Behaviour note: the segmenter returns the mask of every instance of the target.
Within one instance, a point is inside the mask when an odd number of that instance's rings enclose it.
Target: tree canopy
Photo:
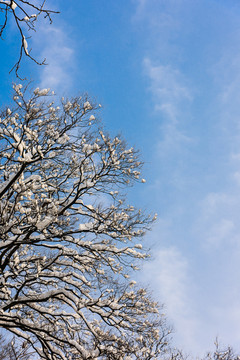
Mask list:
[[[49,89],[35,89],[29,97],[29,92],[20,85],[14,85],[13,105],[2,112],[0,123],[0,267],[0,326],[25,340],[41,359],[154,359],[168,348],[167,339],[170,332],[163,315],[144,288],[138,287],[131,275],[137,268],[138,261],[148,256],[142,248],[141,239],[154,219],[127,203],[124,195],[125,189],[136,181],[145,182],[140,176],[141,163],[137,152],[132,148],[128,148],[120,137],[109,138],[96,119],[100,106],[92,102],[87,95],[69,100],[54,101]]]

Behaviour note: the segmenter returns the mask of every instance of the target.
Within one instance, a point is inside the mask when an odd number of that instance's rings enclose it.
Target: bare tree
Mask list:
[[[214,351],[207,352],[206,355],[197,359],[206,360],[240,360],[240,355],[234,351],[232,347],[230,346],[220,346],[218,340],[216,340],[214,344],[215,344],[215,348]],[[191,360],[195,357],[184,354],[182,351],[180,351],[176,349],[172,351],[171,350],[170,357],[166,358],[169,358],[172,360],[186,360],[188,359]]]
[[[132,148],[128,149],[120,137],[110,138],[101,128],[96,119],[100,105],[96,105],[85,96],[68,100],[63,99],[55,104],[49,89],[35,89],[30,99],[21,85],[15,85],[14,104],[2,112],[0,123],[0,295],[0,326],[26,341],[41,359],[111,359],[124,360],[137,359],[146,360],[154,359],[168,351],[167,341],[170,332],[163,315],[144,289],[138,286],[132,278],[133,271],[137,269],[139,261],[149,256],[142,248],[141,239],[146,229],[150,227],[153,219],[126,203],[124,189],[136,181],[145,182],[140,176],[141,163],[138,158],[138,153]]]
[[[16,340],[14,337],[12,340],[8,341],[0,334],[0,360],[30,360],[32,355],[29,351],[29,345],[25,342],[21,342],[17,344]]]
[[[215,343],[215,348],[214,352],[208,352],[204,360],[240,360],[240,356],[234,352],[233,348],[229,346],[224,348],[220,346],[218,340],[216,340]]]
[[[42,15],[49,20],[50,23],[52,23],[51,15],[58,12],[49,9],[45,7],[46,0],[33,1],[19,0],[0,0],[0,12],[3,14],[2,19],[2,23],[0,26],[0,37],[3,38],[3,34],[6,29],[9,19],[13,19],[19,32],[21,41],[20,52],[18,60],[11,70],[15,69],[15,73],[19,78],[18,72],[23,55],[28,57],[38,64],[41,65],[45,64],[45,59],[40,62],[35,59],[31,54],[31,50],[28,49],[28,44],[27,39],[30,37],[25,34],[28,30],[36,31],[36,22],[39,16]]]

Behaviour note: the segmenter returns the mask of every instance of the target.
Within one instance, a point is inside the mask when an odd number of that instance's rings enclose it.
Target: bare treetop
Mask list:
[[[26,342],[16,341],[15,337],[8,341],[4,338],[2,334],[0,334],[0,360],[31,360],[33,355],[34,354],[29,352],[29,346]]]
[[[45,7],[46,0],[40,1],[10,0],[0,0],[0,11],[2,14],[1,18],[0,31],[0,37],[3,38],[3,34],[6,29],[9,19],[13,18],[19,32],[21,41],[19,57],[18,60],[11,70],[15,69],[15,74],[19,77],[18,73],[20,65],[23,55],[27,56],[36,63],[40,65],[45,64],[45,59],[40,62],[33,57],[31,53],[31,49],[28,48],[28,44],[29,34],[27,36],[27,31],[31,30],[36,31],[36,23],[39,16],[42,15],[49,20],[50,23],[52,23],[51,15],[58,12],[49,9]]]
[[[141,163],[135,150],[127,147],[120,137],[111,138],[100,128],[96,119],[100,107],[85,96],[63,101],[55,105],[48,89],[35,89],[30,99],[20,85],[15,85],[14,106],[5,109],[1,114],[0,127],[0,268],[0,326],[25,340],[41,359],[52,360],[88,359],[145,360],[154,359],[168,348],[167,341],[169,330],[165,323],[165,317],[158,313],[158,305],[150,298],[145,289],[138,287],[131,273],[137,269],[138,262],[148,256],[142,249],[141,239],[146,229],[150,227],[153,219],[125,202],[124,189],[135,181],[144,182],[140,177]]]

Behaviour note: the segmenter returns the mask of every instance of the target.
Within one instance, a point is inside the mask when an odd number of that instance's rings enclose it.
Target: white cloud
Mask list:
[[[58,90],[62,93],[70,88],[73,80],[73,75],[75,63],[74,54],[74,47],[66,30],[62,28],[52,25],[45,24],[41,24],[41,26],[38,30],[37,35],[34,39],[33,47],[37,46],[42,49],[40,57],[42,59],[46,59],[47,65],[40,68],[40,82],[39,86],[44,88],[49,87],[54,90]]]
[[[132,18],[134,27],[139,31],[143,52],[143,70],[146,81],[146,85],[151,95],[153,108],[152,116],[158,117],[159,121],[159,127],[155,130],[159,132],[159,139],[156,151],[162,159],[163,155],[167,161],[176,153],[181,154],[193,140],[186,126],[186,120],[191,116],[190,109],[193,99],[193,90],[187,75],[183,73],[181,68],[180,55],[181,50],[176,47],[173,40],[173,34],[179,31],[182,25],[179,21],[179,15],[182,11],[182,2],[177,3],[170,0],[167,2],[160,0],[133,0],[136,6],[136,10]]]
[[[169,65],[154,65],[152,61],[147,57],[144,61],[144,68],[146,73],[150,80],[150,89],[154,100],[155,106],[155,110],[164,112],[171,121],[175,123],[177,120],[177,116],[179,113],[179,108],[185,100],[192,101],[192,96],[188,88],[184,83],[186,81],[183,76],[179,70]]]
[[[228,47],[227,52],[226,49],[222,49],[219,59],[218,58],[210,70],[212,74],[215,82],[219,88],[219,97],[220,101],[223,106],[227,106],[231,105],[234,109],[239,102],[240,84],[240,50],[238,44],[240,34],[238,30],[232,37],[231,41],[233,46]]]
[[[141,16],[142,16],[143,12],[145,12],[145,10],[146,0],[134,0],[134,1],[136,5],[136,11],[134,15],[135,18],[137,18]]]
[[[169,311],[169,313],[174,314],[178,317],[180,313],[185,312],[186,290],[186,285],[187,269],[188,265],[186,259],[184,259],[176,248],[172,247],[159,250],[155,255],[153,263],[150,265],[154,267],[154,263],[158,265],[154,278],[156,283],[158,284],[158,288],[164,298],[168,298],[167,299],[166,305]]]
[[[148,88],[151,94],[153,100],[155,113],[159,115],[159,128],[158,130],[161,138],[158,142],[157,147],[157,151],[160,157],[164,157],[166,159],[177,153],[180,155],[185,148],[187,144],[191,144],[193,140],[188,134],[185,128],[184,116],[187,111],[189,104],[192,100],[192,96],[186,80],[179,70],[169,65],[153,64],[150,58],[145,58],[143,63],[145,75],[147,76],[149,86]]]
[[[212,217],[209,223],[202,223],[202,229],[195,229],[194,234],[196,238],[191,240],[209,241],[212,236],[212,243],[205,249],[198,248],[194,245],[195,251],[188,245],[184,255],[177,246],[155,246],[161,237],[161,243],[168,244],[178,240],[176,236],[176,229],[174,229],[174,221],[170,222],[162,219],[151,235],[155,241],[154,255],[152,261],[146,264],[141,272],[145,283],[149,284],[154,291],[154,295],[161,303],[165,304],[165,312],[169,321],[174,326],[173,342],[175,346],[194,356],[203,356],[206,352],[214,348],[214,341],[217,336],[222,343],[236,347],[239,341],[238,326],[240,320],[239,303],[239,295],[240,287],[238,279],[238,269],[240,250],[232,248],[230,236],[237,236],[237,232],[231,220],[224,220],[219,225]],[[212,194],[209,198],[210,209],[206,209],[206,217],[215,211],[220,204],[230,204],[232,200],[223,195]],[[182,223],[183,227],[191,227],[191,224]],[[222,247],[221,252],[218,247]]]
[[[238,186],[240,186],[240,171],[235,171],[232,175],[233,178]]]
[[[175,247],[170,247],[155,249],[156,258],[147,268],[149,281],[157,291],[159,300],[166,303],[167,313],[175,323],[177,343],[186,350],[201,353],[211,349],[215,337],[219,336],[223,343],[235,346],[239,345],[239,300],[240,210],[240,155],[240,127],[239,98],[240,94],[239,39],[239,14],[233,14],[231,6],[226,7],[215,0],[210,10],[207,1],[198,1],[196,5],[189,1],[171,1],[139,0],[134,20],[141,32],[143,47],[143,63],[154,108],[153,116],[159,116],[159,136],[157,148],[159,156],[155,168],[158,177],[154,191],[160,194],[159,201],[163,222],[170,225],[163,235],[157,228],[153,232],[152,237],[163,238],[164,244],[175,244]],[[179,188],[171,186],[174,177],[183,185]],[[191,148],[191,154],[185,152],[187,144],[193,144],[193,140],[198,139]],[[225,27],[218,27],[220,23],[226,23]],[[161,207],[163,203],[167,210]]]
[[[166,308],[166,314],[170,322],[172,322],[176,333],[174,337],[174,343],[181,348],[188,349],[202,350],[198,347],[197,340],[197,329],[199,325],[194,309],[194,306],[192,302],[192,294],[195,290],[195,286],[190,277],[190,266],[187,260],[176,247],[168,247],[154,251],[154,259],[149,263],[144,266],[143,271],[145,281],[150,282],[155,294],[157,294],[161,302],[163,302]]]
[[[147,27],[151,32],[151,37],[149,33],[146,34],[147,40],[153,43],[153,40],[157,46],[165,44],[166,38],[161,37],[159,42],[156,44],[157,39],[159,34],[162,34],[163,31],[166,36],[166,31],[176,29],[179,27],[179,23],[175,21],[174,16],[172,16],[173,9],[176,10],[181,2],[177,3],[169,0],[167,2],[160,0],[133,0],[136,6],[136,10],[132,18],[134,23],[144,22],[144,31]]]
[[[199,211],[194,227],[194,231],[198,234],[197,238],[202,245],[208,252],[213,251],[216,249],[228,249],[228,251],[239,251],[240,247],[240,207],[239,198],[240,196],[239,185],[232,183],[231,187],[227,188],[225,192],[208,193],[199,204],[198,212]],[[227,175],[231,179],[231,173]],[[237,177],[239,177],[239,173],[237,173]]]
[[[235,224],[234,223],[231,219],[222,218],[217,221],[217,222],[212,224],[208,229],[208,234],[205,239],[210,246],[218,246],[223,243],[226,244],[226,242],[229,243],[229,241],[234,233],[235,228]]]

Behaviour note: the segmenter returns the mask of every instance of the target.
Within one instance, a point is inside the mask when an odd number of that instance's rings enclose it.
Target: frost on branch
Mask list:
[[[158,306],[150,298],[144,289],[137,286],[131,275],[139,260],[147,256],[142,249],[141,239],[144,231],[150,227],[152,219],[126,203],[123,195],[124,189],[135,181],[141,182],[140,173],[141,163],[134,148],[128,149],[123,141],[117,137],[112,139],[101,130],[96,119],[99,108],[85,96],[55,104],[48,89],[35,89],[30,99],[21,85],[14,85],[14,105],[1,113],[0,124],[0,326],[25,341],[40,359],[62,360],[71,359],[155,359],[168,349],[166,341],[169,332],[163,315],[158,314]]]
[[[15,74],[19,77],[18,73],[20,65],[23,55],[25,55],[31,59],[36,63],[41,65],[45,64],[45,60],[38,62],[31,54],[31,50],[28,49],[28,40],[26,40],[30,37],[25,35],[30,31],[36,31],[36,22],[39,16],[42,15],[46,18],[48,18],[49,22],[52,23],[51,15],[58,12],[49,9],[45,7],[46,0],[35,1],[15,0],[0,0],[0,12],[1,16],[0,33],[0,37],[3,38],[3,34],[7,27],[9,19],[13,19],[19,33],[21,41],[20,50],[18,60],[11,70],[15,69]]]

